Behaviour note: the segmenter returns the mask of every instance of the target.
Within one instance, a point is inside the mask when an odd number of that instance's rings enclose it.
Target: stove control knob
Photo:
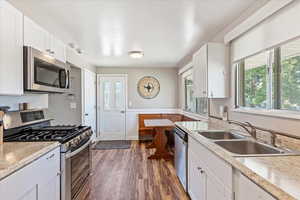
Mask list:
[[[78,137],[77,139],[76,137],[73,142],[74,145],[77,145],[79,141]]]
[[[66,143],[62,146],[67,150],[69,147],[69,143]]]

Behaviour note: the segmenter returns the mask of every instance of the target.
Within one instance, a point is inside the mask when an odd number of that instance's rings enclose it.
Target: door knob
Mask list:
[[[126,112],[124,111],[120,111],[120,113],[124,114]]]
[[[85,116],[88,116],[90,114],[86,113],[85,112]]]

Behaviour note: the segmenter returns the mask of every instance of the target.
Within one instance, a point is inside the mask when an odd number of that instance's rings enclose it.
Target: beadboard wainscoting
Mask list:
[[[138,126],[138,114],[155,114],[159,113],[166,114],[182,114],[187,116],[198,120],[205,121],[208,119],[204,117],[203,116],[191,113],[186,112],[181,109],[177,109],[175,108],[173,109],[128,109],[126,113],[126,140],[137,140],[139,139]]]

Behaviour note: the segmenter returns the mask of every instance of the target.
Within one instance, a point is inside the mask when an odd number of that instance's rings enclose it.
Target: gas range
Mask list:
[[[4,137],[4,142],[30,142],[41,141],[39,142],[56,141],[62,144],[61,149],[62,153],[67,151],[76,149],[80,144],[85,142],[89,140],[89,139],[92,134],[91,128],[86,126],[77,126],[69,125],[55,126],[51,126],[47,123],[44,122],[41,126],[37,127],[33,127],[21,128],[17,133],[8,135]]]
[[[92,133],[91,127],[85,126],[67,125],[55,126],[51,126],[51,119],[46,119],[43,110],[31,110],[27,111],[21,111],[9,112],[5,114],[4,119],[4,142],[31,142],[56,141],[61,143],[61,152],[70,152],[74,151],[79,148],[84,144],[91,141],[90,140]]]
[[[4,128],[4,142],[43,142],[56,141],[61,143],[61,174],[60,172],[61,180],[61,200],[73,200],[78,199],[81,192],[90,183],[91,161],[91,151],[90,153],[92,131],[90,127],[86,126],[74,126],[70,125],[56,126],[51,126],[51,119],[45,119],[43,110],[35,110],[33,111],[25,111],[9,112],[5,114],[3,122]]]

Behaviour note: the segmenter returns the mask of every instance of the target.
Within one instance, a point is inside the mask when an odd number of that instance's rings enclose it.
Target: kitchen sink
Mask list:
[[[214,140],[230,140],[243,139],[246,137],[238,134],[236,134],[229,132],[197,132],[201,135],[209,139]]]
[[[225,141],[215,141],[215,145],[216,144],[230,152],[234,154],[233,156],[269,156],[288,155],[299,155],[299,153],[281,149],[265,144],[264,144],[250,140],[242,140],[228,141],[223,140]]]

